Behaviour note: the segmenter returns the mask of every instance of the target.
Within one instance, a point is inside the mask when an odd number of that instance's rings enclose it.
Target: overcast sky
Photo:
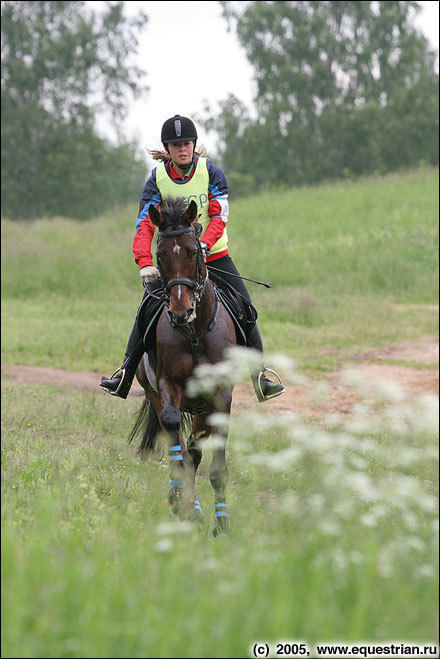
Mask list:
[[[160,131],[164,120],[178,113],[189,117],[202,112],[206,98],[216,110],[219,102],[232,93],[244,103],[252,113],[252,101],[254,94],[253,71],[233,31],[228,34],[218,1],[152,1],[133,0],[127,3],[127,11],[135,14],[141,5],[149,17],[139,49],[139,63],[147,73],[146,82],[151,90],[145,98],[132,103],[125,125],[126,137],[137,139],[144,151],[148,148],[161,148]],[[423,9],[416,23],[435,49],[439,50],[439,1],[421,2]],[[203,143],[209,151],[215,150],[214,137],[205,134],[199,129],[199,143]],[[112,137],[112,127],[106,127],[105,132]],[[101,2],[90,2],[95,7],[104,4]]]

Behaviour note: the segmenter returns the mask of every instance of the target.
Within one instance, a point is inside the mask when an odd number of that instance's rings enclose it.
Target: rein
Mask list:
[[[234,274],[214,267],[209,264],[207,264],[207,269],[208,267],[211,271],[212,270],[226,274],[233,277],[239,278],[243,280],[249,281],[257,284],[262,285],[268,288],[272,287],[272,283],[267,283],[260,281],[244,277],[244,276]]]

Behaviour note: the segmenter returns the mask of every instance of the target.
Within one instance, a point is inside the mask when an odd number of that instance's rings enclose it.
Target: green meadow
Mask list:
[[[438,169],[422,169],[404,174],[281,191],[269,191],[259,197],[231,203],[228,229],[231,254],[242,275],[273,283],[271,289],[247,283],[258,312],[266,350],[282,350],[299,361],[304,369],[314,368],[317,348],[377,345],[416,338],[421,334],[437,334],[437,313],[413,307],[438,303]],[[131,326],[143,293],[131,249],[137,212],[136,205],[85,223],[67,219],[43,219],[28,223],[2,221],[2,362],[42,365],[106,373],[120,363]],[[318,369],[327,367],[325,361],[318,364]]]
[[[421,645],[438,642],[438,445],[436,400],[428,395],[410,398],[392,387],[369,391],[366,404],[357,407],[349,419],[330,417],[315,425],[294,412],[234,415],[227,444],[231,530],[227,538],[213,539],[213,491],[208,477],[211,449],[207,444],[196,485],[205,517],[201,523],[177,521],[167,506],[168,463],[161,455],[143,462],[126,442],[140,399],[116,400],[97,391],[77,391],[51,385],[16,386],[6,376],[2,380],[2,657],[251,657],[254,643],[269,642],[272,656],[277,641],[305,642],[312,658],[316,643],[407,642]],[[354,350],[438,336],[438,217],[438,170],[424,168],[394,175],[281,191],[268,191],[256,198],[231,202],[229,232],[231,253],[242,275],[273,283],[270,290],[249,283],[267,352],[279,354],[280,369],[287,383],[302,373],[315,383],[325,372],[348,364]],[[131,252],[136,215],[136,205],[87,222],[61,218],[22,222],[2,221],[2,362],[108,373],[120,363],[142,290]]]

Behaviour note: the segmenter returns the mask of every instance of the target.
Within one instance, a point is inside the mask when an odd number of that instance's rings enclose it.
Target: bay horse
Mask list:
[[[225,359],[225,351],[237,344],[234,322],[216,294],[215,286],[209,278],[201,246],[198,237],[198,208],[193,200],[187,208],[185,198],[167,198],[159,211],[153,204],[149,208],[149,218],[159,228],[156,255],[163,286],[162,293],[165,304],[159,316],[156,329],[156,374],[146,352],[136,372],[136,376],[146,395],[129,441],[140,431],[143,435],[139,450],[141,454],[155,450],[157,436],[162,429],[168,438],[170,467],[170,487],[168,499],[174,512],[185,517],[202,515],[194,480],[203,454],[199,442],[213,434],[225,440],[214,444],[209,476],[215,495],[215,536],[225,535],[229,527],[229,515],[226,497],[228,474],[225,458],[228,427],[215,427],[208,418],[217,411],[230,416],[233,386],[220,388],[204,400],[191,400],[186,392],[186,384],[199,364],[215,364]],[[183,414],[190,412],[190,435],[186,444],[182,430]]]

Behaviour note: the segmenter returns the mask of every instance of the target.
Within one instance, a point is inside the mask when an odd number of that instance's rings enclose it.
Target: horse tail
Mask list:
[[[142,406],[138,412],[136,420],[128,439],[128,443],[131,443],[136,436],[142,435],[141,443],[138,449],[138,454],[150,453],[154,451],[156,447],[156,439],[161,430],[161,427],[155,409],[148,396],[145,396]]]

